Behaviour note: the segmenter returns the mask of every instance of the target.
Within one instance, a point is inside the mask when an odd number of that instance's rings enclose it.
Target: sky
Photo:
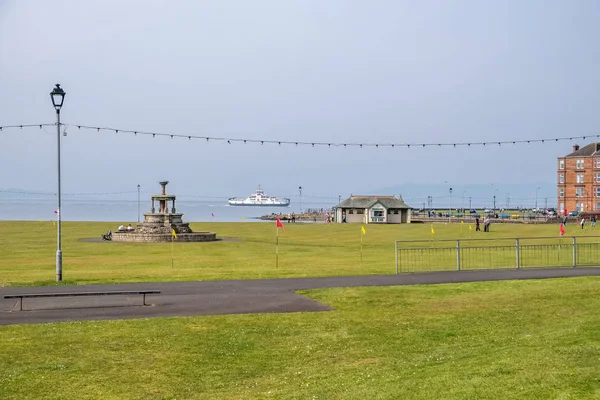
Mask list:
[[[61,115],[68,136],[62,137],[62,192],[134,192],[138,183],[147,192],[157,192],[159,180],[170,180],[169,191],[202,196],[247,196],[260,184],[269,195],[294,197],[302,185],[304,196],[347,196],[351,194],[400,194],[419,205],[433,189],[445,194],[454,185],[454,195],[472,190],[505,197],[511,189],[515,196],[556,196],[557,157],[571,153],[573,141],[511,146],[398,148],[321,148],[215,142],[77,130],[76,125],[107,126],[122,129],[192,135],[309,142],[444,143],[549,138],[600,134],[600,90],[599,1],[441,1],[267,0],[246,1],[140,0],[2,0],[0,12],[0,125],[50,123],[56,120],[49,93],[58,82],[67,93]],[[53,192],[57,185],[57,148],[55,127],[0,131],[0,187]]]

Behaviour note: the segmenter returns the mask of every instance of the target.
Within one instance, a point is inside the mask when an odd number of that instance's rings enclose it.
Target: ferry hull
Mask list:
[[[235,203],[231,203],[230,201],[229,205],[232,206],[237,206],[256,207],[288,207],[290,203],[284,204],[253,204]]]
[[[259,186],[255,193],[246,198],[229,198],[228,204],[231,206],[239,206],[262,207],[288,207],[290,204],[290,199],[286,198],[279,198],[272,196],[266,196],[260,186]]]

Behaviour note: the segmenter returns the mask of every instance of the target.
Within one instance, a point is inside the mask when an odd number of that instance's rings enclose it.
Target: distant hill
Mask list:
[[[4,189],[0,189],[0,199],[9,199],[22,198],[43,197],[54,197],[55,195],[54,193],[48,192],[28,190],[16,188],[8,188]]]

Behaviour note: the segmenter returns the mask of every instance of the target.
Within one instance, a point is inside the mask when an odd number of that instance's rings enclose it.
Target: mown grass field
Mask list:
[[[600,277],[394,287],[344,288],[301,292],[336,309],[328,312],[167,318],[1,326],[0,335],[0,399],[8,399],[342,399],[600,399]],[[366,226],[362,264],[360,260],[360,225],[288,225],[280,235],[280,267],[274,268],[274,224],[250,223],[193,224],[193,230],[214,230],[222,237],[236,237],[242,241],[174,245],[175,263],[171,269],[171,244],[81,243],[77,238],[96,237],[113,226],[101,223],[64,223],[64,273],[67,284],[106,282],[374,274],[394,272],[394,239],[431,239],[430,225]],[[4,285],[54,284],[55,229],[51,223],[0,222],[0,281]],[[476,234],[494,241],[517,236],[557,236],[558,225],[497,225],[488,233]],[[460,226],[436,224],[435,240],[461,238]],[[568,225],[567,235],[580,235],[579,241],[591,240],[595,232]]]
[[[244,315],[27,325],[0,327],[0,391],[2,400],[47,399],[416,399],[600,399],[600,278],[581,278],[373,288],[330,289],[310,291],[308,295],[335,307],[334,312]]]
[[[114,223],[65,222],[63,226],[63,280],[67,284],[228,279],[248,279],[344,275],[388,274],[395,273],[394,240],[432,240],[431,229],[428,224],[392,225],[366,225],[367,234],[363,236],[363,262],[359,261],[361,235],[360,224],[286,224],[286,231],[280,231],[279,266],[275,267],[275,223],[194,223],[190,226],[196,231],[214,231],[220,237],[240,239],[232,242],[225,241],[208,243],[175,243],[172,250],[171,243],[143,244],[109,242],[91,243],[79,242],[78,238],[97,238],[108,230],[115,229]],[[0,285],[43,285],[55,283],[56,227],[50,222],[5,222],[0,223]],[[536,225],[494,224],[490,233],[469,231],[468,225],[452,224],[434,224],[434,242],[425,246],[448,246],[438,241],[445,239],[487,238],[486,244],[504,243],[501,238],[550,236],[557,239],[543,239],[550,244],[558,242],[558,224]],[[566,236],[579,235],[581,243],[600,233],[590,229],[582,230],[575,224],[568,224]],[[561,260],[568,265],[569,259],[568,252],[563,252]],[[507,263],[514,261],[511,255],[506,255]]]

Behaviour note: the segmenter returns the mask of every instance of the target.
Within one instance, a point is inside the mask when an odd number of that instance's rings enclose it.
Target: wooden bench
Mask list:
[[[93,292],[81,292],[59,293],[41,293],[21,294],[5,295],[4,298],[7,299],[11,299],[18,298],[19,300],[20,311],[22,311],[23,298],[38,298],[61,297],[91,296],[123,295],[143,295],[143,305],[146,306],[146,295],[151,294],[159,294],[162,292],[158,290],[138,290],[134,291],[115,291]]]

